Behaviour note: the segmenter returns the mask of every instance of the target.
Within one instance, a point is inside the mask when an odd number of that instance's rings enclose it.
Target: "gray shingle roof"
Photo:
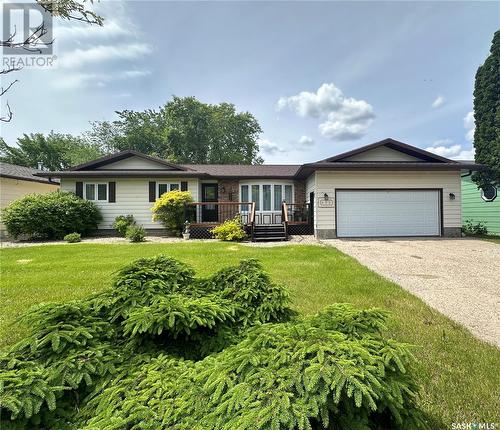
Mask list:
[[[45,178],[34,176],[34,174],[44,172],[41,170],[35,169],[23,166],[15,165],[3,162],[0,162],[0,177],[4,177],[9,178],[30,181],[51,184],[56,184],[59,182],[56,180],[50,180],[49,178]]]
[[[188,168],[197,172],[204,173],[216,177],[257,178],[259,177],[268,178],[272,177],[279,178],[293,177],[301,166],[299,165],[248,165],[214,164],[183,164],[182,167]]]

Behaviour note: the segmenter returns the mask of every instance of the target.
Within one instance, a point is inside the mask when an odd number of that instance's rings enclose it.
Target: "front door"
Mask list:
[[[202,202],[206,203],[218,201],[218,184],[202,184]],[[202,207],[202,222],[218,222],[218,208],[216,204],[203,204]]]

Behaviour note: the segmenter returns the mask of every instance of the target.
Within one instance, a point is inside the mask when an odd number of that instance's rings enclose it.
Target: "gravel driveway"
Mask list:
[[[428,304],[467,328],[477,337],[500,347],[500,244],[482,240],[470,239],[451,239],[353,240],[335,239],[321,241],[337,248],[383,276],[397,283],[407,290],[424,300]]]

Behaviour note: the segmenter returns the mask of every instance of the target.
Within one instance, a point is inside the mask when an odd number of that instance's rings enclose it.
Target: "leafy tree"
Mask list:
[[[500,185],[500,31],[496,31],[494,35],[490,53],[483,65],[479,67],[476,76],[474,94],[474,106],[475,128],[474,138],[475,156],[476,162],[487,165],[491,170],[487,172],[476,172],[473,176],[473,180],[481,187],[490,183]]]
[[[92,129],[86,136],[88,140],[98,143],[102,151],[111,152],[119,150],[132,149],[151,155],[159,156],[178,163],[260,164],[263,160],[258,154],[257,136],[262,132],[256,119],[249,112],[236,112],[235,106],[229,103],[223,103],[216,105],[202,103],[193,97],[175,97],[159,110],[147,110],[139,112],[126,110],[117,112],[119,118],[113,122],[105,121],[92,123]]]
[[[28,167],[37,168],[40,161],[46,169],[57,170],[64,169],[97,158],[103,154],[97,145],[89,143],[80,137],[76,137],[68,134],[63,134],[51,132],[46,136],[41,133],[29,134],[17,139],[17,147],[7,145],[3,139],[0,140],[0,159],[5,162],[24,166]]]

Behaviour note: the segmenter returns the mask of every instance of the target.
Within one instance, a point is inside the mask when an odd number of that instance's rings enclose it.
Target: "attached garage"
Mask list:
[[[437,189],[354,189],[344,190],[336,189],[336,215],[337,237],[428,236],[441,236],[441,190]]]

